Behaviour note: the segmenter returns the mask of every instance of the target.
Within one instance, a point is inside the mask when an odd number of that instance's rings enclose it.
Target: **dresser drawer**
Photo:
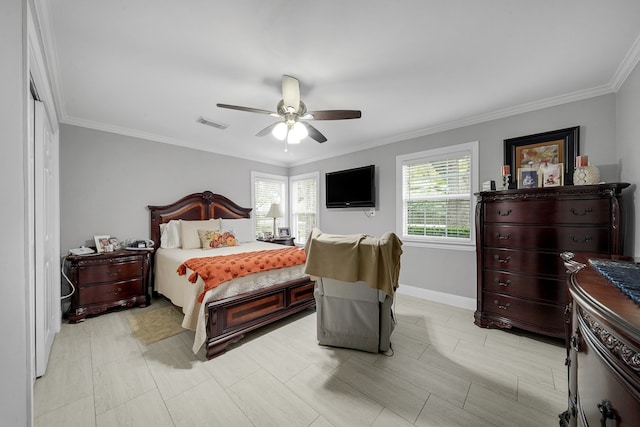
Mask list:
[[[562,279],[544,278],[500,271],[485,270],[483,273],[484,289],[488,292],[498,293],[519,298],[558,303],[566,303],[568,299],[566,285],[566,281]]]
[[[526,226],[506,225],[484,225],[485,247],[497,247],[561,251],[600,252],[608,253],[610,249],[611,233],[609,229],[604,227],[581,227],[565,226],[559,227],[530,225]]]
[[[143,272],[143,266],[141,261],[137,260],[132,261],[100,264],[96,265],[79,267],[79,282],[80,286],[96,283],[110,282],[119,281],[142,276]]]
[[[132,280],[115,282],[101,285],[88,286],[82,289],[82,291],[79,297],[79,305],[85,305],[116,301],[138,295],[144,296],[145,294],[142,278]]]
[[[561,304],[562,305],[531,301],[495,293],[485,292],[483,298],[483,311],[492,315],[505,317],[521,323],[539,328],[561,332],[564,330],[565,306]]]
[[[562,278],[566,277],[565,268],[559,256],[559,253],[551,252],[545,252],[523,251],[492,248],[488,248],[483,250],[484,266],[486,270],[506,271],[510,272],[537,275],[557,276]]]
[[[584,200],[529,200],[489,203],[485,204],[485,222],[538,224],[543,223],[566,224],[609,224],[611,215],[611,202],[607,199],[588,199]]]

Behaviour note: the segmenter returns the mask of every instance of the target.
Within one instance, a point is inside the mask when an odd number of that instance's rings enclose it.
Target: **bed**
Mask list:
[[[161,242],[161,229],[184,219],[190,225],[199,221],[220,220],[224,227],[232,227],[236,224],[245,228],[249,221],[251,209],[241,207],[226,197],[207,191],[188,195],[173,203],[162,206],[148,206],[150,213],[150,237],[156,248],[152,262],[153,280],[152,292],[164,295],[183,310],[185,316],[182,326],[195,331],[193,350],[195,354],[204,344],[208,360],[226,352],[227,346],[240,340],[248,332],[304,310],[315,306],[313,291],[315,283],[304,271],[304,265],[289,267],[252,274],[223,283],[205,292],[202,278],[198,278],[196,283],[188,282],[189,274],[178,276],[177,267],[188,259],[229,254],[245,251],[280,249],[284,246],[245,238],[238,246],[218,248],[213,251],[196,248],[189,249],[181,248],[166,248],[165,241]],[[201,304],[197,299],[204,294]]]

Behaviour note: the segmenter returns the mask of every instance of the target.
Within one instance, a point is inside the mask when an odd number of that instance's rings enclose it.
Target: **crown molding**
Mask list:
[[[618,92],[626,80],[637,65],[640,60],[640,35],[639,35],[614,74],[610,84],[614,92]]]

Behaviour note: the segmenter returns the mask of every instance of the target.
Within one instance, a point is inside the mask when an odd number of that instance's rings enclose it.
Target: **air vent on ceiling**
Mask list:
[[[206,119],[202,117],[199,117],[196,122],[206,125],[220,129],[225,129],[229,126],[228,125],[212,121],[213,120]]]

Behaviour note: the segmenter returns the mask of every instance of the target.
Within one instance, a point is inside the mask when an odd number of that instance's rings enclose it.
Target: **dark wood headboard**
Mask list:
[[[207,191],[200,193],[194,193],[184,197],[177,201],[168,205],[162,206],[148,206],[150,213],[150,239],[154,241],[156,249],[160,247],[160,224],[166,223],[173,219],[196,220],[201,220],[222,218],[231,219],[250,218],[251,208],[243,208],[224,196]]]

